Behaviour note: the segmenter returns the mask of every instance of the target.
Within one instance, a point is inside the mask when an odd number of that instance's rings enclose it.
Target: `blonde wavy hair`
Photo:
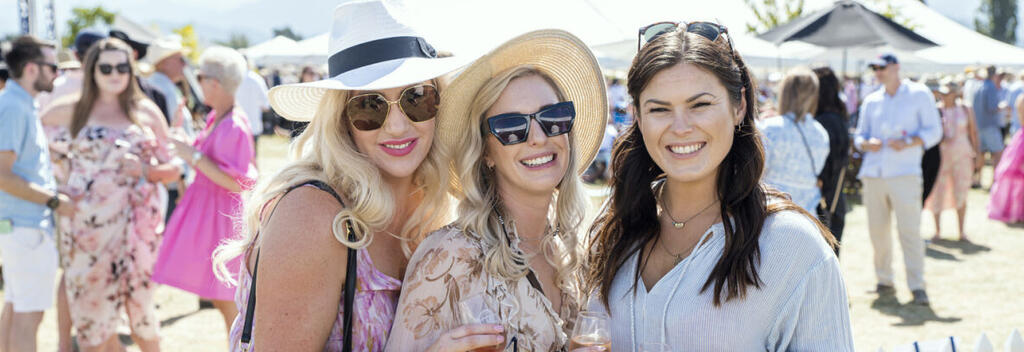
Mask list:
[[[324,94],[317,112],[307,128],[290,146],[290,158],[294,161],[270,178],[262,180],[255,189],[245,195],[244,210],[238,225],[243,237],[224,241],[214,252],[214,271],[221,281],[236,284],[232,268],[225,267],[227,262],[245,253],[253,243],[262,224],[263,208],[293,186],[308,180],[321,180],[342,195],[348,203],[333,219],[332,232],[336,240],[350,248],[363,249],[371,243],[375,232],[383,231],[393,219],[397,202],[389,187],[383,183],[380,170],[370,162],[366,155],[358,151],[350,135],[350,125],[343,112],[350,91],[330,90]],[[403,240],[403,251],[407,258],[427,234],[448,222],[451,204],[447,187],[450,176],[446,168],[448,158],[435,140],[422,163],[413,174],[413,182],[416,187],[415,195],[407,199],[420,202],[397,236]],[[348,241],[345,224],[350,220],[357,240]],[[441,91],[448,81],[442,77],[433,80],[434,85]]]
[[[517,279],[524,277],[529,269],[527,257],[511,248],[498,221],[498,213],[503,211],[497,188],[495,171],[487,167],[484,158],[487,153],[485,140],[489,135],[482,126],[485,112],[494,104],[508,84],[515,79],[536,75],[545,78],[557,93],[560,100],[565,100],[564,95],[549,77],[530,66],[520,66],[502,72],[485,84],[476,95],[470,108],[470,116],[476,119],[476,128],[451,146],[450,155],[455,156],[453,163],[455,178],[460,184],[453,188],[453,194],[458,201],[458,217],[455,221],[456,227],[482,241],[484,249],[484,267],[490,274],[500,278]],[[586,200],[582,182],[576,173],[578,161],[575,152],[570,152],[569,164],[566,172],[552,196],[553,200],[548,210],[548,219],[555,224],[556,236],[547,235],[543,238],[541,247],[546,260],[555,267],[559,286],[579,288],[578,230],[586,211]],[[568,133],[570,151],[575,149],[574,133]],[[506,227],[512,234],[515,230],[515,225],[509,221]]]

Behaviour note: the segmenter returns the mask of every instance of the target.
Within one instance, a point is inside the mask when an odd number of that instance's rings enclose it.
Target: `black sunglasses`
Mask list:
[[[56,72],[58,70],[58,66],[57,64],[43,61],[33,61],[37,64],[43,66],[49,67],[52,71],[52,72]]]
[[[375,130],[382,127],[389,113],[391,104],[397,104],[403,113],[413,122],[423,122],[434,118],[437,114],[440,99],[436,88],[432,85],[425,84],[409,87],[403,90],[396,101],[389,101],[380,93],[376,92],[357,95],[349,99],[345,106],[345,113],[352,125],[358,130],[367,131]]]
[[[125,74],[131,72],[131,67],[129,63],[121,63],[114,65],[104,63],[97,65],[100,71],[104,75],[109,75],[113,72],[115,68],[118,73]]]
[[[699,21],[695,22],[686,23],[686,32],[700,35],[713,42],[725,33],[730,51],[734,51],[732,42],[727,29],[724,25],[708,22]],[[672,31],[679,27],[684,22],[658,22],[640,28],[638,36],[638,52],[642,46],[661,35]]]
[[[536,120],[546,135],[552,137],[571,132],[575,116],[575,109],[572,101],[566,101],[547,106],[532,114],[510,113],[496,115],[486,118],[489,130],[503,145],[513,145],[526,141],[529,131],[532,119]]]

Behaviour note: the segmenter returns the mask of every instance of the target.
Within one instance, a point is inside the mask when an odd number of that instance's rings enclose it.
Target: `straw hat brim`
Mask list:
[[[530,32],[512,39],[477,60],[461,72],[441,94],[441,101],[436,129],[436,139],[445,145],[453,147],[473,133],[481,133],[481,116],[470,116],[471,105],[480,89],[491,79],[504,71],[523,66],[530,66],[550,77],[564,94],[566,100],[573,101],[577,113],[571,134],[575,140],[575,154],[578,174],[582,174],[589,166],[597,152],[603,139],[608,117],[607,93],[601,69],[595,56],[581,40],[566,31],[548,29]]]
[[[379,90],[400,87],[429,80],[452,72],[465,65],[468,60],[460,57],[453,56],[442,58],[410,58],[391,60],[369,65],[329,78],[312,82],[282,85],[273,88],[267,93],[270,103],[276,113],[290,120],[297,121],[309,121],[313,119],[323,96],[328,90]]]

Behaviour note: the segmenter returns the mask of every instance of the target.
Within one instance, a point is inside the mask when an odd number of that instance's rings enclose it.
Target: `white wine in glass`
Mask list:
[[[607,351],[611,351],[611,341],[608,326],[608,317],[605,313],[585,311],[580,313],[576,323],[570,343],[570,350],[585,347],[602,347]]]
[[[498,314],[488,303],[489,297],[483,294],[477,294],[461,300],[458,304],[460,311],[460,317],[463,324],[489,324],[504,325],[500,319]],[[505,350],[506,344],[503,343],[498,345],[489,347],[475,349],[474,352],[499,352]],[[501,334],[508,342],[507,330]]]

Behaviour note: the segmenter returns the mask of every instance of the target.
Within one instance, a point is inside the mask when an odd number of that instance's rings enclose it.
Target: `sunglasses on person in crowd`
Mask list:
[[[350,122],[356,129],[364,131],[372,131],[382,127],[389,113],[391,104],[397,104],[403,113],[413,122],[423,122],[432,119],[437,115],[440,99],[436,87],[432,85],[425,84],[409,87],[403,90],[397,100],[390,101],[380,93],[375,92],[357,95],[349,99],[345,106],[345,113]]]
[[[97,65],[100,71],[104,75],[110,75],[116,69],[117,73],[124,74],[131,72],[131,67],[129,63],[121,63],[114,65],[104,63]]]
[[[730,51],[733,51],[733,45],[727,29],[724,25],[708,22],[699,21],[695,22],[685,23],[686,32],[700,35],[713,42],[717,40],[721,35],[726,34]],[[642,46],[661,35],[676,30],[683,22],[658,22],[640,28],[638,36],[638,52]]]
[[[33,61],[39,65],[49,67],[51,70],[51,72],[55,72],[59,69],[57,64],[43,61]]]
[[[503,145],[512,145],[524,142],[528,136],[532,119],[537,121],[546,136],[553,137],[571,132],[575,116],[575,109],[572,101],[566,101],[547,106],[532,114],[512,113],[500,114],[486,118],[490,133],[496,137]]]

